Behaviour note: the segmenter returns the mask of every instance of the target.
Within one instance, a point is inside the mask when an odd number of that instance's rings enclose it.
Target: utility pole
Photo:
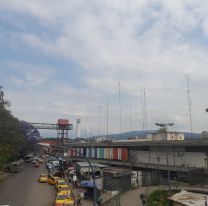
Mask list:
[[[142,117],[142,125],[143,133],[145,130],[144,117],[144,105],[143,96],[143,92],[141,92],[141,103]]]
[[[108,101],[106,104],[106,114],[107,112],[106,117],[106,131],[107,141],[108,139]]]
[[[85,140],[87,136],[87,117],[85,120]]]
[[[169,161],[169,150],[167,145],[166,148],[166,160],[167,164],[168,178],[168,185],[169,195],[171,195],[171,191],[170,180],[170,176]],[[167,137],[167,128],[168,126],[172,126],[175,124],[173,123],[155,123],[155,125],[160,127],[164,129],[165,136],[166,146],[167,144],[167,140],[168,142]]]
[[[147,139],[147,117],[146,104],[146,93],[144,88],[144,117],[145,131],[145,136]]]
[[[100,138],[100,133],[101,119],[101,113],[100,115],[101,111],[100,112],[101,109],[99,105],[98,108],[98,134]]]
[[[119,110],[120,124],[120,134],[122,134],[122,118],[121,105],[121,98],[120,85],[120,77],[119,79],[118,86],[119,92],[118,96],[119,94]]]
[[[192,113],[191,104],[192,106],[191,97],[190,87],[189,78],[190,74],[188,74],[187,76],[186,74],[187,86],[187,92],[188,102],[189,112],[189,116],[190,130],[192,138],[193,136],[193,130],[192,127],[193,129],[192,124]]]

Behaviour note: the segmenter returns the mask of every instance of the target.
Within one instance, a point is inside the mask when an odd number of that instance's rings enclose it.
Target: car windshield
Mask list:
[[[67,183],[65,182],[62,182],[58,183],[58,185],[67,185]]]
[[[43,177],[47,177],[47,175],[46,174],[42,174],[39,176]]]
[[[61,191],[65,191],[69,190],[69,187],[64,187],[59,190]]]
[[[57,198],[57,200],[62,200],[70,198],[69,197],[69,195],[58,195]]]

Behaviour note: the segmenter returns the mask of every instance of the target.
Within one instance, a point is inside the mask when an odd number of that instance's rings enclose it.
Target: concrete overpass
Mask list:
[[[113,165],[131,167],[141,169],[158,170],[166,170],[168,169],[173,172],[187,172],[196,169],[208,169],[208,139],[200,139],[196,140],[191,140],[163,141],[126,141],[104,142],[98,142],[76,143],[72,143],[67,146],[75,149],[82,148],[128,148],[128,160],[115,160],[107,158],[98,158],[88,157],[93,161]],[[76,157],[72,156],[69,158],[76,160],[83,159],[80,157]],[[169,164],[167,167],[167,158],[168,157]]]

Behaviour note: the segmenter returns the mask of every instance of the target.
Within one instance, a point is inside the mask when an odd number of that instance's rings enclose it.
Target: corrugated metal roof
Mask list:
[[[90,164],[94,167],[98,167],[103,168],[108,167],[108,165],[96,163],[92,163]],[[76,164],[77,164],[81,167],[89,167],[89,163],[87,162],[76,162]]]
[[[198,193],[189,192],[185,190],[182,190],[181,192],[174,195],[169,198],[169,199],[173,201],[184,205],[185,206],[203,206],[205,205],[205,201],[207,197],[208,199],[208,195],[204,194]]]

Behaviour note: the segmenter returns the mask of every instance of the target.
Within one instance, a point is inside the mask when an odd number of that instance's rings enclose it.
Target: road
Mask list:
[[[18,173],[10,174],[9,175],[4,181],[0,183],[0,205],[21,206],[53,206],[56,193],[55,188],[52,186],[45,183],[39,183],[38,180],[40,174],[43,173],[47,173],[47,172],[45,168],[45,164],[41,165],[42,166],[38,168],[34,168],[31,163],[27,163],[24,167],[22,172]]]

